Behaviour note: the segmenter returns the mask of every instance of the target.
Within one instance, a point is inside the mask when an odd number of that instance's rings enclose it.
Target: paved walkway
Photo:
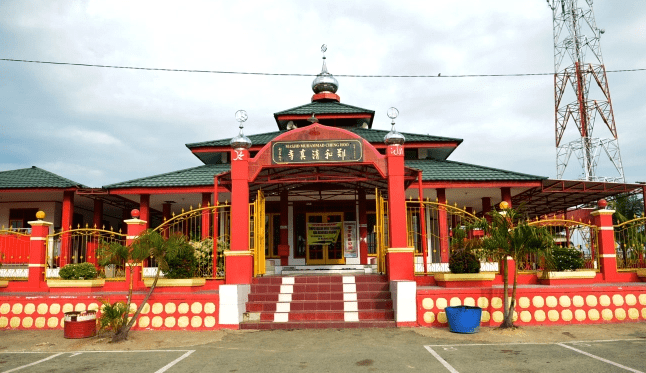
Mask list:
[[[646,348],[646,322],[634,323],[566,326],[560,327],[526,327],[515,330],[482,329],[480,333],[470,335],[449,333],[446,328],[311,330],[180,332],[134,332],[126,343],[110,344],[104,339],[67,340],[62,338],[62,331],[0,331],[0,372],[58,372],[81,371],[106,372],[320,372],[526,372],[646,372],[646,358],[642,355]]]

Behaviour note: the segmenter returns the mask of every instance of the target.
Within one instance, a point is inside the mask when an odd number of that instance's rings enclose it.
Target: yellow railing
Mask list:
[[[266,222],[265,215],[265,199],[264,194],[260,189],[257,194],[256,200],[249,205],[250,217],[249,228],[250,248],[253,254],[254,273],[254,277],[265,275],[266,270],[265,255],[265,226]]]
[[[579,221],[564,219],[553,218],[551,219],[535,220],[528,223],[530,225],[542,226],[548,228],[556,244],[563,247],[570,247],[578,250],[581,254],[584,260],[584,268],[591,270],[600,271],[599,260],[599,255],[598,234],[599,230],[597,226]],[[521,265],[521,270],[526,271],[536,271],[544,269],[542,264],[534,257],[530,255]]]
[[[386,273],[386,261],[385,263],[386,250],[389,246],[389,239],[388,202],[377,189],[375,192],[376,202],[376,224],[375,228],[376,244],[376,249],[377,267],[379,273]]]
[[[635,271],[641,268],[646,268],[646,217],[637,218],[618,224],[614,226],[614,233],[617,261],[617,269],[624,271]]]
[[[90,228],[86,226],[85,228],[78,228],[51,234],[46,237],[47,248],[46,255],[46,270],[45,274],[46,278],[58,278],[57,269],[67,264],[88,262],[97,264],[99,259],[96,254],[100,244],[103,243],[118,242],[125,245],[126,238],[126,234],[112,230]],[[109,266],[105,268],[100,268],[100,276],[104,276],[109,279],[119,279],[125,277],[125,271],[124,266]]]
[[[159,232],[166,237],[178,233],[188,237],[190,245],[195,249],[194,253],[197,263],[196,271],[194,277],[201,278],[224,278],[225,268],[224,251],[229,250],[230,238],[230,207],[228,203],[205,207],[191,208],[187,211],[182,210],[180,214],[174,215],[153,230]],[[153,267],[156,265],[152,256],[146,265]],[[148,273],[144,273],[144,277],[154,276],[154,270]],[[214,242],[218,243],[214,248]]]
[[[445,259],[449,256],[451,233],[454,228],[468,226],[476,221],[476,216],[456,205],[451,205],[429,200],[410,200],[406,202],[407,214],[407,230],[408,246],[415,249],[415,274],[424,274],[448,271],[448,263],[442,263],[443,251]],[[496,266],[488,268],[485,264],[485,269],[492,271],[498,271]]]

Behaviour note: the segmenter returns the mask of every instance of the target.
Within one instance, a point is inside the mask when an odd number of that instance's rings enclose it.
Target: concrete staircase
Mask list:
[[[287,329],[395,327],[393,305],[386,276],[378,275],[323,275],[319,276],[267,276],[260,278],[255,278],[252,284],[241,329]]]

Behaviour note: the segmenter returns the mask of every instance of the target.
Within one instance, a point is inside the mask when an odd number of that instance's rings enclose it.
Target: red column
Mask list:
[[[137,209],[131,211],[132,219],[128,219],[123,222],[127,225],[126,245],[129,246],[141,233],[145,231],[148,222],[140,219],[140,213]],[[134,288],[141,288],[144,286],[142,282],[142,265],[134,265],[132,276]],[[130,271],[126,271],[126,282],[130,285]]]
[[[289,241],[289,232],[288,227],[289,223],[288,214],[288,190],[283,190],[285,191],[281,191],[280,198],[280,243],[278,249],[278,253],[280,257],[281,263],[282,266],[288,265],[290,248],[288,243]]]
[[[615,211],[602,209],[608,204],[605,200],[600,200],[599,205],[600,209],[591,213],[593,220],[593,224],[598,227],[598,244],[600,267],[604,280],[610,282],[618,280],[618,276],[614,235],[614,230],[612,216]]]
[[[440,206],[438,210],[438,223],[441,263],[448,263],[449,259],[449,251],[448,253],[449,245],[449,236],[447,211],[444,207]],[[440,204],[446,204],[446,193],[444,188],[437,188],[436,191],[438,202]]]
[[[171,217],[171,208],[172,204],[167,202],[162,204],[162,211],[164,222],[168,221]],[[163,229],[161,233],[164,238],[168,238],[169,236],[169,228],[167,227]]]
[[[150,214],[150,194],[141,194],[140,197],[140,208],[139,206],[140,216],[141,220],[145,221],[145,229],[149,228]]]
[[[490,217],[491,207],[491,197],[482,197],[482,209],[483,215],[486,219],[487,221],[491,222],[492,220],[491,215]]]
[[[204,209],[201,216],[201,239],[204,240],[211,237],[210,230],[211,225],[210,222],[210,209]],[[211,197],[211,193],[202,193],[202,204],[201,202],[202,209],[210,206]]]
[[[253,274],[253,263],[251,253],[249,249],[249,186],[248,179],[249,171],[248,167],[249,157],[249,151],[245,149],[234,149],[231,153],[232,164],[231,165],[231,181],[232,179],[231,194],[232,198],[231,203],[231,228],[230,251],[225,252],[225,280],[226,284],[250,284]]]
[[[72,225],[73,223],[74,201],[74,191],[64,191],[63,200],[61,230],[66,231],[73,229]],[[70,236],[67,232],[61,235],[61,246],[60,251],[59,266],[62,267],[70,262],[71,241]]]
[[[219,213],[220,209],[217,208],[218,204],[219,197],[218,190],[218,180],[217,176],[214,176],[214,194],[213,198],[215,209],[213,215],[213,271],[214,277],[217,276],[218,266],[218,253],[219,231],[218,233],[219,225]]]
[[[358,215],[359,235],[360,239],[359,240],[360,264],[368,264],[367,232],[368,232],[367,222],[366,193],[364,189],[358,189],[358,203],[359,217]]]
[[[508,203],[508,208],[512,208],[513,207],[511,197],[511,188],[509,187],[502,187],[501,190],[501,197],[502,201],[504,201]]]
[[[96,250],[98,246],[100,237],[98,233],[97,233],[90,243],[89,241],[86,247],[86,262],[94,264],[97,269],[99,269],[96,256]],[[94,202],[93,221],[93,225],[95,229],[104,229],[102,222],[103,220],[103,200],[95,199]]]
[[[414,280],[414,249],[407,247],[406,207],[404,181],[404,148],[400,145],[389,145],[387,149],[388,181],[388,213],[390,246],[387,250],[387,258],[388,276],[390,281],[397,280]]]
[[[46,258],[46,240],[49,233],[49,229],[52,223],[44,221],[45,215],[44,211],[38,211],[36,216],[38,220],[28,222],[32,228],[31,232],[29,254],[28,288],[32,291],[40,290],[44,290],[47,288],[45,282]]]

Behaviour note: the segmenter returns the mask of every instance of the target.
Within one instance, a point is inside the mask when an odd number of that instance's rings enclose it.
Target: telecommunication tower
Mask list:
[[[553,14],[554,58],[555,126],[557,157],[557,178],[561,180],[572,154],[576,156],[583,170],[581,180],[594,181],[624,182],[624,175],[607,78],[600,47],[600,37],[605,31],[596,27],[593,9],[593,0],[585,0],[579,7],[579,0],[546,0]],[[602,149],[618,172],[613,176],[597,176],[597,167]],[[601,138],[593,136],[595,122],[599,117],[610,131],[611,137]],[[578,130],[575,138],[563,139],[566,127],[570,120],[574,122]],[[571,92],[568,87],[572,88],[574,95],[572,102],[562,103],[566,91]]]

